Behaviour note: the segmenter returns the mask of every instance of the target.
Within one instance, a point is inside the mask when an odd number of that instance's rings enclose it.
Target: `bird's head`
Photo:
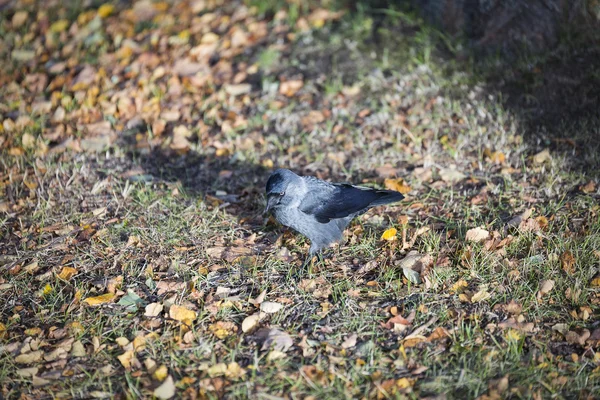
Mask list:
[[[278,169],[271,174],[267,182],[266,187],[267,203],[265,213],[274,208],[282,204],[284,204],[287,197],[286,194],[290,194],[290,189],[293,190],[294,186],[300,179],[300,177],[291,171],[286,169]]]

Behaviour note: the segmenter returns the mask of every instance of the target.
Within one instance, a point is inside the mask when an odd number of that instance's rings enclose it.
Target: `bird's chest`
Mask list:
[[[299,213],[296,209],[286,208],[282,208],[274,210],[274,216],[281,224],[295,229],[299,222],[300,216],[297,214]]]

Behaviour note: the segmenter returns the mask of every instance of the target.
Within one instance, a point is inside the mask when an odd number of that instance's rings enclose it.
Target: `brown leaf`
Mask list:
[[[293,96],[302,88],[304,84],[302,80],[289,80],[291,81],[287,81],[281,82],[279,89],[279,93],[284,95],[288,97],[292,97]]]
[[[35,363],[41,361],[44,354],[44,352],[40,350],[36,350],[38,351],[33,351],[26,353],[18,355],[15,359],[15,362],[19,364],[30,364]]]
[[[575,259],[573,255],[570,251],[567,250],[562,254],[560,258],[562,269],[568,274],[573,274],[575,271]]]
[[[63,280],[68,281],[74,276],[77,274],[77,270],[75,268],[69,267],[63,267],[58,277],[59,278]]]
[[[341,346],[342,346],[343,349],[346,349],[351,348],[355,346],[357,341],[357,334],[355,333],[353,333],[345,339]]]
[[[397,332],[401,332],[405,330],[410,326],[412,325],[412,323],[406,319],[399,315],[397,315],[392,317],[385,323],[381,323],[381,326],[385,328],[386,329],[392,329]]]
[[[273,328],[264,332],[257,333],[257,335],[265,337],[261,350],[267,350],[271,349],[283,352],[287,352],[292,345],[293,345],[293,341],[291,337],[288,333],[281,331],[275,328]]]
[[[580,187],[580,189],[583,193],[587,194],[594,193],[596,190],[596,183],[592,180],[591,179],[588,183]]]
[[[479,227],[471,229],[469,229],[466,234],[465,239],[468,241],[477,242],[482,242],[488,239],[490,234],[489,235],[489,231]]]
[[[249,256],[253,254],[253,250],[249,248],[241,247],[226,247],[219,246],[206,249],[206,252],[209,257],[223,259],[229,262],[233,262],[238,258],[244,256]]]
[[[538,300],[541,300],[542,297],[550,292],[553,288],[555,284],[554,280],[543,280],[540,285],[540,289],[537,296]]]

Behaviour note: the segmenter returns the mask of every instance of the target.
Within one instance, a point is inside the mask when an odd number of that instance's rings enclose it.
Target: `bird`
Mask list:
[[[364,213],[373,207],[398,202],[405,197],[397,191],[387,190],[381,190],[358,186],[346,183],[332,183],[310,176],[300,176],[288,169],[277,169],[269,177],[266,186],[267,203],[264,214],[271,212],[277,221],[283,225],[291,228],[309,239],[310,243],[309,253],[304,265],[316,255],[321,256],[321,250],[342,239],[344,231],[352,219]]]

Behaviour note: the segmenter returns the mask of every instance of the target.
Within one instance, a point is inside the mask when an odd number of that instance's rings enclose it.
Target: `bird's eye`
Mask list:
[[[283,192],[278,195],[281,197],[283,197],[285,194],[285,192]]]

